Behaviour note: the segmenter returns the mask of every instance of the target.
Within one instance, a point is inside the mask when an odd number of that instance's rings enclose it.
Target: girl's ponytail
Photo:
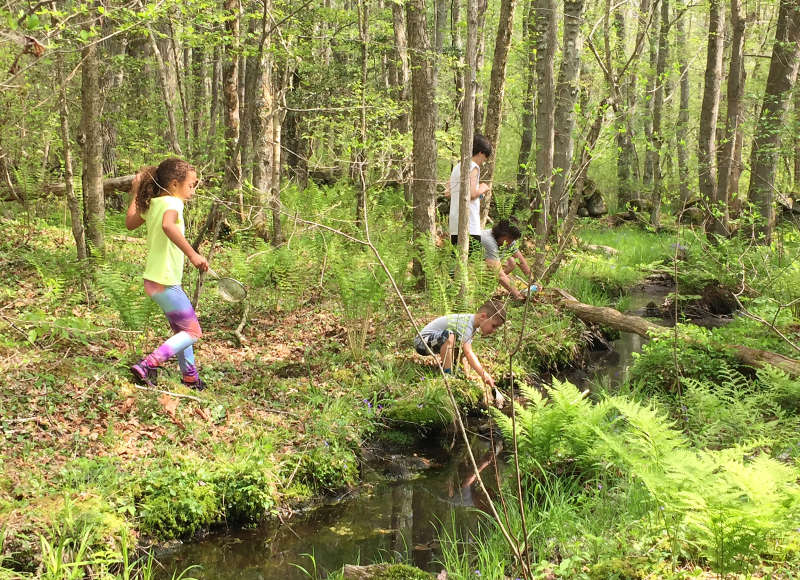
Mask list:
[[[161,191],[156,182],[157,166],[147,166],[140,169],[139,173],[140,177],[138,181],[138,189],[133,192],[135,196],[137,210],[140,215],[144,215],[148,210],[151,199],[160,195]]]
[[[176,158],[168,158],[161,162],[158,167],[152,166],[143,167],[138,174],[142,177],[138,180],[138,187],[135,192],[137,212],[143,216],[149,208],[150,200],[169,192],[168,188],[170,183],[174,180],[181,184],[185,179],[190,171],[196,171],[194,167],[186,161]]]

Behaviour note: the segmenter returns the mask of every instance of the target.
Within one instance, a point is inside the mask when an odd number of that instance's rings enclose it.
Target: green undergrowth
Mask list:
[[[664,408],[655,402],[639,402],[627,395],[604,395],[595,404],[582,397],[579,389],[568,383],[555,382],[546,400],[537,389],[523,389],[530,406],[517,412],[520,471],[523,481],[532,559],[541,570],[548,570],[557,577],[653,577],[691,577],[693,570],[709,568],[718,574],[754,572],[775,569],[796,571],[797,517],[800,512],[797,463],[773,456],[761,433],[751,430],[736,440],[721,438],[710,429],[693,440],[686,436]],[[774,385],[766,390],[774,401],[785,401],[788,392],[796,394],[798,382],[759,374],[759,380]],[[511,419],[499,413],[493,413],[505,437],[511,439]],[[695,382],[692,402],[698,402],[698,389],[714,397],[714,384]],[[794,446],[797,442],[794,417],[783,433]],[[753,393],[738,394],[730,385],[727,391],[717,396],[744,400]],[[511,515],[511,526],[521,533],[521,518]],[[473,566],[482,547],[471,552]],[[768,423],[770,412],[765,408],[760,415]],[[783,407],[786,413],[794,413],[791,406]],[[714,415],[714,405],[704,410]]]

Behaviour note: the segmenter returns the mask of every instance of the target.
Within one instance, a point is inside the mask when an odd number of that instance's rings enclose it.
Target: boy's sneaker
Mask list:
[[[198,377],[192,379],[185,377],[181,381],[183,385],[187,386],[195,390],[200,391],[205,390],[206,386],[202,380]]]
[[[130,367],[135,383],[152,387],[157,385],[157,367],[152,367],[143,362],[140,362]]]

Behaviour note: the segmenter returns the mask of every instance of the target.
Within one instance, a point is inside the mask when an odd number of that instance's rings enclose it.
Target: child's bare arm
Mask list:
[[[176,210],[166,210],[162,220],[162,228],[166,235],[189,259],[193,266],[203,271],[208,270],[208,263],[205,257],[195,251],[186,239],[178,227],[177,222],[178,215]]]
[[[131,187],[131,200],[126,214],[125,223],[127,230],[134,230],[146,222],[140,215],[136,204],[137,194],[139,187],[139,183],[141,180],[141,174],[137,174],[134,178]]]
[[[473,368],[480,378],[489,386],[493,387],[495,386],[494,381],[490,374],[486,371],[483,368],[472,348],[471,343],[462,343],[462,351],[470,367]]]

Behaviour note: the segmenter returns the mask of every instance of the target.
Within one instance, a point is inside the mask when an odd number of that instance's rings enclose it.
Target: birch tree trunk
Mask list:
[[[435,188],[437,173],[436,120],[437,112],[435,98],[436,88],[432,53],[427,33],[425,5],[424,0],[409,0],[406,4],[406,12],[411,71],[412,96],[413,176],[411,182],[411,195],[413,202],[413,228],[415,240],[423,244],[432,243],[435,239]],[[422,270],[416,262],[415,272],[418,276]]]
[[[709,230],[715,234],[725,235],[729,232],[730,202],[733,192],[730,186],[735,163],[735,153],[737,149],[737,141],[740,136],[740,126],[742,119],[741,103],[744,86],[745,72],[743,56],[746,22],[740,0],[730,0],[732,32],[730,68],[728,76],[726,103],[727,101],[726,124],[722,141],[722,147],[719,158],[718,191],[718,207],[719,215],[713,215],[709,224]]]
[[[82,107],[81,126],[82,166],[82,185],[86,239],[92,246],[86,250],[94,250],[100,254],[104,254],[104,223],[105,211],[102,164],[102,148],[103,144],[101,123],[102,111],[99,77],[99,65],[97,55],[97,44],[91,41],[83,50],[81,98]]]
[[[486,122],[483,134],[492,144],[494,151],[498,150],[503,101],[505,93],[506,68],[513,30],[514,13],[516,5],[516,0],[501,0],[500,10],[491,75],[488,102],[486,112]],[[484,168],[484,180],[488,183],[492,182],[494,172],[496,155],[487,161]],[[485,196],[484,203],[481,209],[481,226],[485,225],[491,202],[491,188]]]
[[[712,212],[717,208],[718,196],[716,173],[716,130],[719,107],[722,70],[724,31],[724,18],[721,0],[709,0],[709,27],[704,90],[700,116],[698,157],[699,193],[710,203]]]
[[[551,215],[554,219],[565,213],[568,196],[567,186],[571,177],[570,173],[574,147],[575,105],[579,92],[578,82],[580,71],[580,60],[583,43],[582,32],[584,0],[564,0],[563,51],[556,90],[556,98],[554,124],[554,173],[550,209]]]
[[[748,198],[760,214],[754,233],[763,236],[764,244],[770,244],[775,224],[774,185],[777,168],[782,124],[790,99],[790,92],[796,80],[800,58],[800,0],[781,0],[780,4],[775,38],[768,76],[751,155],[751,176]]]

